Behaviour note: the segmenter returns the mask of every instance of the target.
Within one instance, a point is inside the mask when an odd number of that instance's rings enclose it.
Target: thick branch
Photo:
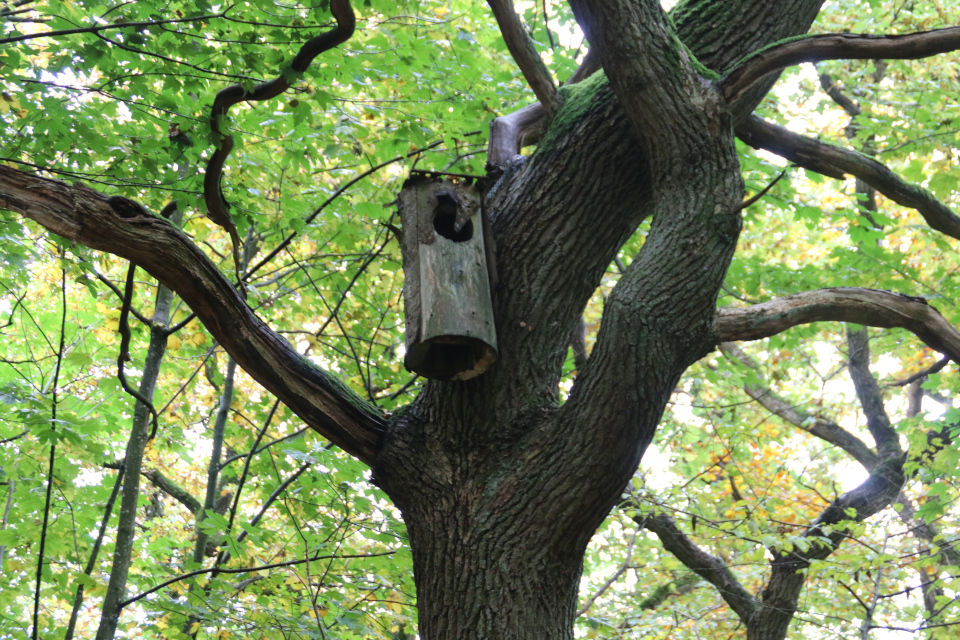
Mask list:
[[[721,106],[723,101],[712,84],[704,82],[690,52],[676,37],[675,29],[658,3],[611,0],[602,3],[573,0],[570,4],[576,18],[592,47],[596,47],[604,70],[642,145],[656,163],[661,144],[677,146],[679,135],[689,130],[690,138],[715,135],[721,121],[729,117],[727,110]]]
[[[900,327],[912,332],[930,347],[951,357],[956,362],[960,362],[960,332],[944,319],[935,308],[922,299],[883,291],[860,288],[832,288],[805,292],[744,308],[722,308],[717,310],[714,327],[719,342],[759,339],[775,335],[797,325],[821,321],[840,321],[879,327]]]
[[[821,87],[835,103],[843,109],[851,117],[851,124],[853,123],[853,119],[860,115],[861,111],[860,107],[841,91],[829,74],[820,73],[819,78]]]
[[[776,553],[771,564],[771,576],[763,592],[762,600],[748,626],[747,640],[759,640],[767,638],[783,638],[792,619],[806,575],[805,570],[812,561],[826,558],[839,546],[845,536],[845,528],[834,526],[844,520],[861,521],[875,514],[890,504],[899,494],[904,481],[903,470],[903,458],[894,456],[881,461],[864,483],[834,501],[805,533],[810,545],[805,550],[795,547],[792,551]]]
[[[115,208],[107,197],[80,184],[73,185],[37,177],[0,165],[0,206],[29,217],[51,231],[70,240],[129,259],[179,294],[190,306],[214,337],[247,372],[288,406],[309,425],[346,451],[368,464],[372,462],[383,432],[383,421],[380,413],[351,391],[337,378],[313,365],[253,313],[222,274],[186,236],[168,222],[127,201],[131,206]]]
[[[881,163],[865,155],[821,142],[792,132],[783,127],[767,122],[757,116],[752,116],[736,127],[736,132],[739,138],[752,147],[772,152],[804,168],[841,180],[848,174],[854,175],[897,204],[916,209],[932,228],[960,240],[960,217],[928,191],[908,182]]]
[[[731,608],[745,622],[749,621],[756,607],[755,600],[733,575],[722,560],[704,551],[680,530],[671,518],[662,514],[647,517],[637,516],[635,520],[657,535],[665,549],[691,570],[713,585]]]
[[[511,54],[540,103],[549,111],[552,107],[557,90],[547,68],[535,47],[534,43],[520,21],[514,9],[512,0],[488,0],[505,42]]]
[[[523,144],[523,139],[532,132],[539,128],[546,112],[541,103],[537,102],[527,106],[507,115],[496,118],[490,123],[490,133],[488,147],[488,162],[494,165],[503,166],[515,156],[519,154]]]
[[[766,48],[748,57],[734,68],[720,83],[728,103],[733,103],[747,92],[751,86],[769,74],[800,63],[836,59],[920,59],[960,48],[960,26],[906,35],[883,36],[848,34],[830,34],[814,35]]]
[[[791,424],[841,448],[855,459],[869,472],[877,466],[878,456],[861,440],[832,421],[821,417],[814,417],[793,406],[770,389],[765,382],[744,385],[745,391],[763,406]],[[904,506],[899,513],[901,519],[917,537],[931,543],[940,542],[939,533],[931,524],[915,519],[915,510],[909,498],[901,492],[896,501]],[[940,431],[933,431],[928,434],[929,445],[922,451],[910,455],[919,463],[923,464],[923,458],[932,455],[949,441],[952,424]],[[735,359],[760,374],[759,365],[734,343],[722,343],[718,346],[725,356]],[[960,554],[949,542],[941,551],[949,564],[960,566]],[[919,406],[915,406],[912,410],[908,410],[908,417],[914,417],[919,411]],[[854,354],[855,368],[860,368],[859,354]]]

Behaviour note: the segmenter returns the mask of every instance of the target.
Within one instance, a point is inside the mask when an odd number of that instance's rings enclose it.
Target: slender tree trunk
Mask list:
[[[10,478],[7,489],[7,495],[2,517],[0,517],[0,532],[4,531],[8,526],[9,516],[13,502],[16,486],[16,477],[17,465],[15,462],[12,469],[9,473]],[[0,545],[0,572],[3,572],[4,568],[3,566],[6,548],[6,545]]]
[[[125,595],[135,536],[142,462],[151,424],[149,409],[138,401],[134,411],[131,434],[124,457],[124,477],[113,560],[106,594],[104,600],[96,640],[112,640],[115,635],[121,612],[121,604]],[[173,292],[162,284],[158,286],[149,344],[138,392],[147,399],[152,401],[166,347],[168,334],[166,328],[168,323]]]
[[[233,396],[233,392],[236,363],[232,358],[228,358],[226,375],[212,434],[212,448],[211,457],[208,465],[207,484],[204,502],[196,516],[197,539],[193,554],[193,563],[202,564],[210,535],[201,527],[209,512],[213,511],[219,492],[219,473],[221,466],[223,438]]]
[[[204,522],[213,510],[219,494],[219,474],[222,462],[222,450],[225,430],[233,397],[234,381],[236,369],[236,363],[232,358],[228,358],[226,374],[212,433],[212,450],[208,466],[207,483],[204,503],[196,512],[196,542],[193,554],[193,562],[197,565],[202,565],[207,552],[207,546],[211,543],[208,532],[202,527]],[[192,626],[199,618],[193,615],[188,617],[183,626],[183,633],[192,638],[196,638],[199,628],[191,631]],[[190,587],[188,593],[195,597],[201,592],[206,595],[209,585],[202,589],[194,583]],[[246,265],[241,265],[241,271]]]
[[[113,512],[115,502],[123,483],[124,467],[120,466],[113,489],[106,505],[97,538],[96,538],[83,574],[89,577],[97,565],[99,553],[106,531],[107,525]],[[63,640],[73,640],[80,609],[84,600],[84,583],[78,585],[66,632]]]

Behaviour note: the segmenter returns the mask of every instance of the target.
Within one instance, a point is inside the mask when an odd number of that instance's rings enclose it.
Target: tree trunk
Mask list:
[[[483,378],[468,382],[445,383],[447,414],[420,401],[404,413],[386,446],[374,479],[389,493],[402,512],[408,529],[418,594],[419,634],[425,640],[451,640],[459,638],[512,639],[572,638],[583,557],[587,543],[629,477],[627,462],[617,474],[605,473],[577,458],[582,441],[564,442],[557,436],[556,407],[533,408],[518,412],[517,419],[504,429],[513,434],[512,444],[493,445],[484,435],[498,427],[483,420],[486,413],[470,401],[483,397]],[[441,384],[429,383],[434,399]]]
[[[163,282],[171,283],[234,359],[310,425],[373,468],[373,477],[404,514],[414,561],[422,640],[572,639],[585,546],[632,477],[682,371],[713,348],[715,301],[739,235],[742,185],[731,127],[752,111],[774,78],[729,106],[703,65],[721,73],[752,51],[807,30],[820,8],[821,0],[686,0],[674,12],[675,31],[656,2],[571,2],[592,46],[598,49],[605,71],[557,93],[536,154],[498,165],[499,180],[483,197],[497,249],[497,282],[492,293],[500,358],[483,376],[463,382],[428,382],[417,400],[384,423],[378,413],[340,387],[334,378],[304,362],[251,313],[223,278],[175,229],[146,216],[118,220],[92,195],[77,200],[77,189],[56,188],[64,194],[46,207],[34,206],[29,191],[15,188],[11,206],[76,241],[132,258]],[[649,215],[654,218],[643,248],[608,298],[595,348],[564,404],[558,390],[570,335],[622,245]],[[83,212],[83,224],[61,213],[61,209]]]
[[[570,532],[571,546],[580,547],[562,550],[543,547],[536,535],[509,527],[490,526],[503,516],[492,512],[469,515],[465,505],[448,501],[420,513],[406,512],[413,554],[419,606],[420,638],[462,639],[487,638],[530,640],[571,638],[576,611],[583,550],[587,537],[577,532]]]

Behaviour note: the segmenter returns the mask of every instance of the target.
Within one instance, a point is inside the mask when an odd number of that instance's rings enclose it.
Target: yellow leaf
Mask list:
[[[449,7],[441,6],[435,9],[435,14],[438,19],[443,19],[449,12]]]
[[[174,335],[169,335],[167,341],[167,348],[170,350],[175,351],[179,349],[181,345],[181,341],[178,337]]]
[[[191,335],[189,339],[193,345],[198,347],[204,345],[206,342],[206,334],[202,332],[198,332]]]
[[[17,98],[6,92],[2,92],[0,95],[0,114],[5,114],[9,112],[14,107],[19,113],[21,106]]]

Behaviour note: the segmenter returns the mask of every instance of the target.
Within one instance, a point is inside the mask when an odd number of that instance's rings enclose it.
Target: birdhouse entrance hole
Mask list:
[[[454,242],[463,242],[473,239],[473,225],[472,220],[466,220],[461,229],[457,230],[456,226],[457,218],[457,203],[450,195],[442,194],[437,197],[438,203],[433,220],[434,229],[437,234]]]

